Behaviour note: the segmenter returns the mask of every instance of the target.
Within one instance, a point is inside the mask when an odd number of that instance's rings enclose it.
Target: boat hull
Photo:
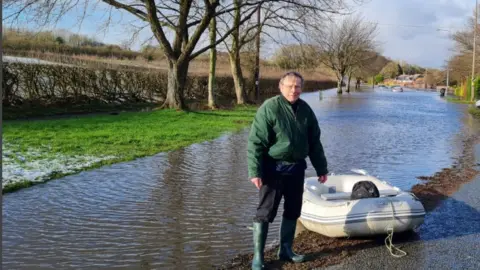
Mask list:
[[[358,200],[342,199],[325,200],[321,198],[321,194],[327,189],[332,189],[332,186],[323,186],[314,179],[307,179],[300,221],[306,229],[330,237],[369,236],[386,234],[391,231],[396,232],[400,232],[412,230],[421,225],[424,221],[425,211],[423,206],[419,200],[412,194],[401,190],[371,176],[366,177],[351,176],[340,176],[344,178],[347,177],[351,183],[347,184],[349,186],[357,181],[364,180],[368,180],[374,182],[380,190],[381,197],[377,198],[367,198]],[[381,196],[391,189],[398,191],[397,195]],[[335,176],[330,176],[328,181],[336,182]],[[317,186],[314,189],[310,188],[312,185]]]

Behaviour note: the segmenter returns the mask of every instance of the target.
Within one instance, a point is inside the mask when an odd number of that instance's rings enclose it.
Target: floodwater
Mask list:
[[[209,269],[230,259],[237,254],[250,251],[252,247],[250,226],[257,201],[257,191],[247,179],[246,148],[248,129],[238,133],[225,135],[213,141],[196,144],[181,150],[113,165],[67,177],[5,195],[3,199],[3,239],[2,244],[3,268],[11,269]],[[322,131],[322,139],[331,172],[342,173],[354,168],[361,168],[404,189],[418,183],[417,176],[429,175],[451,165],[461,152],[462,140],[474,127],[465,105],[448,103],[441,99],[436,92],[394,92],[374,90],[336,96],[335,90],[305,94],[301,97],[309,103],[317,115]],[[268,243],[276,242],[281,214],[281,209],[269,233]],[[314,171],[309,163],[306,176],[314,176]]]

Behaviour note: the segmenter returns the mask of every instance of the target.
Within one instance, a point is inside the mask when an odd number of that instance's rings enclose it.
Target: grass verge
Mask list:
[[[464,100],[460,99],[457,97],[453,97],[449,96],[451,97],[446,97],[446,100],[450,102],[456,103],[467,104],[473,104],[474,102],[468,100]]]
[[[3,120],[15,120],[51,117],[56,117],[65,115],[69,116],[74,114],[77,115],[97,113],[115,113],[127,111],[134,111],[151,110],[160,105],[149,103],[125,104],[117,105],[105,104],[95,104],[85,104],[77,105],[73,104],[60,106],[33,106],[11,107],[3,107]]]
[[[470,107],[468,111],[469,111],[469,113],[473,115],[476,118],[480,119],[480,109],[475,107]]]
[[[239,106],[231,110],[199,111],[184,112],[173,110],[160,110],[145,112],[126,112],[118,115],[80,116],[64,119],[30,120],[4,121],[3,134],[3,162],[4,174],[2,186],[2,193],[12,192],[19,189],[81,171],[123,161],[132,160],[138,158],[185,147],[191,144],[213,139],[226,132],[238,131],[250,123],[256,111],[256,106]]]

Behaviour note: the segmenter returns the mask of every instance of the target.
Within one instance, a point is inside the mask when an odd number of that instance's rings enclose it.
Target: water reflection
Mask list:
[[[184,149],[114,165],[68,177],[3,196],[3,265],[7,269],[92,269],[113,268],[136,269],[172,268],[207,268],[220,263],[240,252],[250,251],[252,246],[250,226],[257,201],[257,191],[247,179],[246,160],[246,144],[248,129],[238,133],[225,135],[213,141],[193,145]],[[397,93],[369,91],[338,95],[333,90],[323,92],[321,101],[318,93],[309,93],[302,96],[311,105],[318,117],[322,131],[322,138],[331,170],[338,173],[354,167],[363,168],[406,189],[417,183],[416,176],[427,175],[451,165],[452,159],[459,155],[463,133],[476,128],[465,112],[466,106],[444,102],[434,93],[410,92]],[[269,233],[269,242],[277,240],[281,209]],[[306,176],[315,175],[310,164]]]
[[[461,107],[440,100],[435,93],[413,92],[394,93],[390,92],[356,92],[339,96],[334,93],[323,93],[323,100],[315,103],[314,107],[322,129],[322,138],[331,168],[336,171],[343,171],[352,167],[359,167],[388,180],[406,189],[417,182],[414,176],[433,173],[437,167],[449,166],[451,162],[451,153],[457,145],[452,145],[453,134],[457,133],[463,124],[459,121],[464,115],[465,106]],[[313,103],[312,98],[305,98]],[[425,158],[426,155],[432,158]]]

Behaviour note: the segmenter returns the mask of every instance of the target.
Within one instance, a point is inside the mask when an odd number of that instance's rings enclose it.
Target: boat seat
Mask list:
[[[351,192],[337,192],[335,193],[327,193],[321,194],[321,198],[328,201],[331,200],[349,200],[351,195]],[[381,198],[382,197],[391,196],[395,196],[399,194],[399,191],[394,189],[389,189],[387,190],[379,190]]]

